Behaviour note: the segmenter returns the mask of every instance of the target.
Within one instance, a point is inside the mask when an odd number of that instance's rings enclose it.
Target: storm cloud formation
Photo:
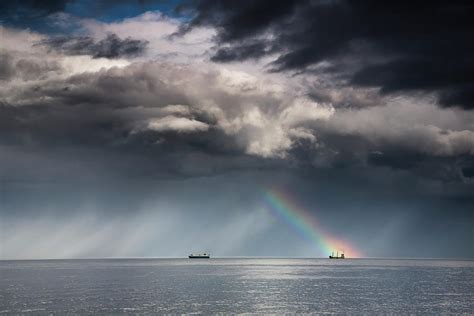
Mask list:
[[[44,25],[39,28],[11,26],[6,17],[0,32],[0,136],[2,244],[0,258],[116,256],[180,256],[203,247],[220,255],[327,256],[300,240],[262,208],[262,191],[273,186],[287,190],[328,229],[359,246],[370,256],[459,256],[474,256],[472,237],[474,198],[474,118],[472,94],[473,72],[470,12],[472,4],[461,2],[419,4],[337,1],[192,1],[179,4],[180,19],[156,11],[105,19],[82,18],[74,0],[65,4],[37,8],[30,2],[8,6],[8,12],[35,14]]]
[[[302,70],[322,62],[330,62],[332,70],[345,76],[349,84],[379,87],[383,93],[418,90],[436,92],[442,106],[458,106],[470,109],[474,107],[473,89],[474,85],[474,44],[469,38],[474,31],[472,17],[474,6],[470,1],[438,1],[432,2],[386,1],[251,1],[227,2],[205,0],[193,2],[190,6],[196,15],[184,29],[199,26],[212,26],[218,30],[217,48],[212,60],[221,62],[238,61],[278,53],[278,57],[271,63],[273,70]]]

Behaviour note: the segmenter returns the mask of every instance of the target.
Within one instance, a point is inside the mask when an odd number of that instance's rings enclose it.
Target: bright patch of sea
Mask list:
[[[249,259],[130,259],[72,260],[0,261],[0,313],[11,314],[25,313],[40,314],[93,313],[97,314],[192,313],[210,314],[217,313],[293,313],[384,314],[388,313],[403,314],[469,314],[474,312],[474,261],[447,260],[363,259],[331,260],[327,259]]]

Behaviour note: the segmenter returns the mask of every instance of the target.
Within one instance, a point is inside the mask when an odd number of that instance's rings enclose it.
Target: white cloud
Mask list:
[[[157,131],[169,131],[186,132],[190,132],[205,131],[209,129],[209,125],[205,123],[192,119],[181,117],[167,116],[162,118],[149,120],[147,125],[147,129]]]
[[[34,52],[39,53],[45,52],[44,48],[34,45],[47,37],[38,33],[27,30],[19,30],[5,27],[0,25],[0,50],[7,50],[12,52],[21,53],[26,53],[30,54]]]
[[[357,135],[369,140],[372,144],[380,146],[399,146],[417,152],[440,156],[452,156],[465,154],[474,155],[474,134],[472,122],[474,122],[474,113],[456,109],[443,109],[433,104],[418,99],[414,100],[409,98],[400,98],[388,101],[387,105],[362,109],[340,110],[328,121],[325,127],[335,133],[343,135]]]
[[[80,24],[86,33],[91,35],[97,39],[102,39],[109,33],[113,33],[122,38],[130,37],[136,39],[144,40],[148,41],[147,58],[157,58],[183,62],[198,59],[203,60],[207,58],[204,53],[213,46],[212,38],[215,34],[214,30],[207,28],[197,28],[182,36],[173,36],[179,29],[181,23],[179,20],[168,17],[158,12],[148,12],[132,18],[128,18],[118,22],[109,23],[105,23],[89,19],[80,20]]]
[[[131,62],[124,59],[93,58],[90,56],[82,55],[84,56],[65,56],[60,59],[60,62],[63,68],[67,75],[72,75],[81,73],[86,72],[97,72],[103,69],[109,69],[115,67],[123,67],[127,66],[131,64]]]
[[[292,103],[292,104],[283,110],[280,116],[281,120],[285,125],[292,126],[296,126],[301,123],[320,120],[327,120],[333,115],[335,111],[333,107],[329,104],[323,104],[312,101],[307,98],[296,98]]]

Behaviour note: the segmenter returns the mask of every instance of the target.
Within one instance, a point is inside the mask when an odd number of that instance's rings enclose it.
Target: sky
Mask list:
[[[210,252],[214,256],[327,257],[331,252],[344,250],[348,257],[474,258],[474,21],[474,4],[470,1],[353,1],[345,0],[258,1],[48,0],[1,1],[0,7],[0,259],[136,257],[184,257],[193,252]]]

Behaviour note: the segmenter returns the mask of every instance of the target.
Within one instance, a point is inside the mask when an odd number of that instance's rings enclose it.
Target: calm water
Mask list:
[[[0,261],[0,313],[62,314],[67,313],[131,313],[245,313],[401,313],[457,314],[474,312],[474,261],[420,260],[348,260],[331,261],[327,259],[220,259],[200,260],[178,259],[115,259],[105,260]]]

